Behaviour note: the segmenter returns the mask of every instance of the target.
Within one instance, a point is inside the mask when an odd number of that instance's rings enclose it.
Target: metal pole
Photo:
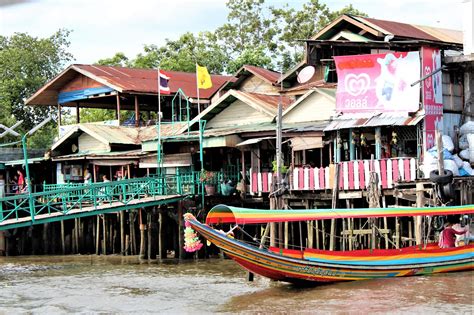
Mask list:
[[[22,136],[22,146],[24,158],[26,177],[26,182],[28,197],[29,203],[29,207],[32,225],[35,221],[34,214],[35,216],[34,209],[34,202],[33,198],[31,194],[31,185],[29,169],[28,162],[26,139],[27,137],[30,133],[28,133]]]
[[[196,62],[196,81],[197,97],[198,101],[197,105],[198,109],[198,113],[199,115],[201,111],[200,110],[200,95],[199,86],[198,69],[198,65]]]
[[[158,64],[158,74],[157,72],[158,78],[157,82],[158,94],[158,110],[157,117],[158,121],[157,128],[157,168],[156,173],[157,175],[161,175],[161,149],[162,151],[161,144],[161,121],[162,117],[161,110],[161,102],[160,79],[161,81],[160,72],[160,64]]]

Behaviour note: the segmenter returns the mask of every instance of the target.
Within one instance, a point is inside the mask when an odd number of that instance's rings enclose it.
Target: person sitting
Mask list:
[[[439,242],[438,244],[440,248],[453,248],[455,247],[456,235],[462,235],[466,234],[466,230],[458,231],[454,229],[453,228],[453,224],[449,222],[445,224],[445,229],[441,232]]]

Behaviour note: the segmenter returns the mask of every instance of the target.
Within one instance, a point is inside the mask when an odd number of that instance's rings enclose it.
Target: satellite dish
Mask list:
[[[301,84],[306,82],[310,80],[313,76],[315,72],[315,68],[312,66],[306,66],[298,73],[297,77],[297,81]]]

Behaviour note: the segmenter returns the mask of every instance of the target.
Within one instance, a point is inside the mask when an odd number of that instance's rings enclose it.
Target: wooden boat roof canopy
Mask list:
[[[446,207],[413,208],[409,207],[403,208],[372,208],[350,209],[322,209],[300,210],[269,210],[253,209],[234,207],[221,204],[213,207],[209,212],[206,219],[206,224],[236,223],[237,224],[255,224],[273,222],[281,222],[302,221],[344,218],[390,217],[398,217],[424,215],[447,215],[474,214],[474,205],[470,205]]]

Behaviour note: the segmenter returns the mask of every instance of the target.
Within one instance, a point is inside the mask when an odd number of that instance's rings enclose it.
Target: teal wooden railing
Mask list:
[[[90,210],[95,210],[106,209],[116,203],[120,204],[122,210],[136,208],[140,201],[153,196],[174,195],[187,195],[176,176],[168,176],[166,177],[153,177],[137,178],[118,181],[87,184],[45,184],[43,192],[27,194],[18,194],[0,199],[0,225],[6,220],[20,221],[27,216],[33,224],[37,216],[46,214],[65,215],[85,209]]]

